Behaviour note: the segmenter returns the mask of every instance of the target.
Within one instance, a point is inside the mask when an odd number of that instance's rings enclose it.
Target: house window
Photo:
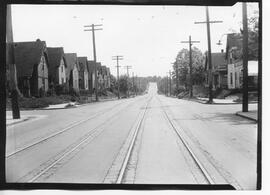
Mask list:
[[[63,85],[64,82],[64,78],[61,78],[61,82]]]
[[[237,83],[237,72],[235,72],[235,80]]]
[[[61,71],[63,74],[64,71],[63,66],[61,66]]]
[[[45,78],[42,79],[42,85],[44,86],[42,86],[44,90],[45,86]]]
[[[233,73],[230,73],[230,82],[232,86],[233,84]]]

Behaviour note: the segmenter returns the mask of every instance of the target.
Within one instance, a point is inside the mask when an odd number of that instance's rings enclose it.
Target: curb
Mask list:
[[[6,124],[6,127],[16,125],[30,120],[35,117],[29,117],[27,118],[26,118],[20,121],[15,122],[8,124]]]
[[[251,120],[255,122],[258,122],[258,120],[251,117],[246,116],[241,114],[238,112],[236,112],[235,115],[238,116],[242,117],[243,118]]]
[[[242,104],[242,102],[228,103],[217,103],[213,102],[212,104],[208,104],[207,101],[200,100],[196,99],[190,99],[182,98],[182,100],[192,101],[195,102],[208,105],[237,105]],[[256,104],[259,102],[249,102],[249,104]]]

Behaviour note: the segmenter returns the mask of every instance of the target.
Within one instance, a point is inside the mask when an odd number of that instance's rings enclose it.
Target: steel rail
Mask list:
[[[161,107],[166,119],[167,119],[169,123],[174,130],[181,141],[197,165],[198,167],[201,171],[208,183],[212,185],[212,184],[216,184],[215,183],[208,172],[204,167],[202,163],[200,161],[196,156],[192,150],[189,146],[187,142],[179,132],[175,126],[172,121],[169,117],[167,113],[163,107],[163,105],[160,99],[158,98],[157,98],[159,101],[161,105]]]
[[[135,141],[136,139],[139,131],[145,118],[145,117],[149,103],[152,99],[153,97],[152,95],[146,103],[146,105],[144,111],[142,115],[142,117],[137,124],[136,128],[133,135],[132,139],[129,145],[128,150],[126,154],[122,165],[121,166],[119,174],[116,181],[116,184],[121,184],[123,180],[126,170],[128,163],[132,153],[133,147],[134,149]]]
[[[111,110],[116,107],[120,105],[122,103],[119,103],[111,107],[104,110],[98,112],[92,116],[88,118],[72,123],[66,127],[58,131],[36,141],[37,142],[32,143],[10,153],[6,155],[6,158],[8,158],[33,147],[43,142],[47,141],[52,138],[57,136],[75,127],[88,121],[96,118],[97,117],[102,115],[106,113],[106,111]],[[129,103],[128,105],[130,105]]]
[[[114,115],[107,120],[104,121],[104,122],[93,129],[91,129],[88,133],[84,135],[80,138],[78,140],[82,139],[70,149],[62,153],[59,158],[56,159],[51,163],[43,169],[37,174],[37,175],[26,181],[30,183],[33,182],[43,175],[53,167],[59,162],[74,151],[89,140],[89,138],[90,140],[95,133],[101,133],[106,129],[104,128],[101,129],[99,128],[109,122],[112,118],[119,116],[118,113],[119,113],[126,109],[129,106],[138,101],[132,101],[126,106],[122,109],[117,112],[117,114]],[[97,137],[100,134],[97,134],[93,139]],[[137,100],[141,100],[141,97],[140,99]],[[66,147],[67,148],[70,146]],[[99,131],[100,129],[100,132]]]

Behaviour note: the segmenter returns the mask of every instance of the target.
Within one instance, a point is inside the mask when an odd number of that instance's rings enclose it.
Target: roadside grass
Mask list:
[[[94,94],[92,98],[92,96],[88,94],[89,95],[84,94],[86,95],[75,96],[69,95],[50,96],[37,98],[33,97],[29,98],[23,97],[19,97],[18,102],[19,100],[19,105],[20,109],[25,110],[37,109],[44,108],[48,107],[49,105],[64,104],[62,103],[76,102],[80,104],[84,104],[93,102],[94,100],[95,102],[95,98]],[[111,93],[112,94],[102,95],[98,97],[101,99],[111,99],[117,96],[115,96],[115,95]],[[11,110],[11,100],[10,98],[6,98],[6,110]]]
[[[67,95],[62,95],[60,96],[55,96],[36,98],[29,98],[21,97],[18,99],[19,103],[19,107],[23,109],[31,109],[44,108],[50,106],[48,105],[53,105],[58,104],[67,103],[71,101],[72,97]],[[7,98],[6,105],[6,109],[9,110],[11,109],[11,99],[9,98]]]

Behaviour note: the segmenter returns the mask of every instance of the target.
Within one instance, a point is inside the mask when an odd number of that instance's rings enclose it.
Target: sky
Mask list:
[[[172,64],[175,60],[177,53],[183,48],[189,48],[188,44],[180,42],[187,41],[191,34],[192,40],[201,41],[193,45],[205,52],[207,49],[207,39],[206,24],[194,24],[195,21],[205,21],[205,6],[145,6],[103,5],[12,5],[12,17],[14,40],[16,42],[41,40],[46,41],[47,47],[63,47],[65,53],[77,53],[78,56],[87,56],[89,60],[93,60],[93,56],[92,35],[90,31],[84,31],[84,25],[99,24],[103,25],[101,30],[95,32],[96,38],[96,46],[97,60],[111,69],[111,74],[116,75],[116,61],[112,60],[112,56],[118,55],[122,55],[124,59],[119,62],[120,66],[120,74],[125,74],[126,70],[124,66],[132,66],[129,72],[139,76],[165,76],[168,71],[172,69]],[[226,47],[226,34],[234,31],[239,32],[241,27],[242,15],[242,4],[238,3],[231,7],[209,7],[210,20],[220,20],[224,23],[211,24],[211,42],[212,52],[219,52]],[[254,10],[258,10],[258,3],[248,3],[248,15],[252,14]],[[219,46],[216,44],[220,38],[223,44]]]

